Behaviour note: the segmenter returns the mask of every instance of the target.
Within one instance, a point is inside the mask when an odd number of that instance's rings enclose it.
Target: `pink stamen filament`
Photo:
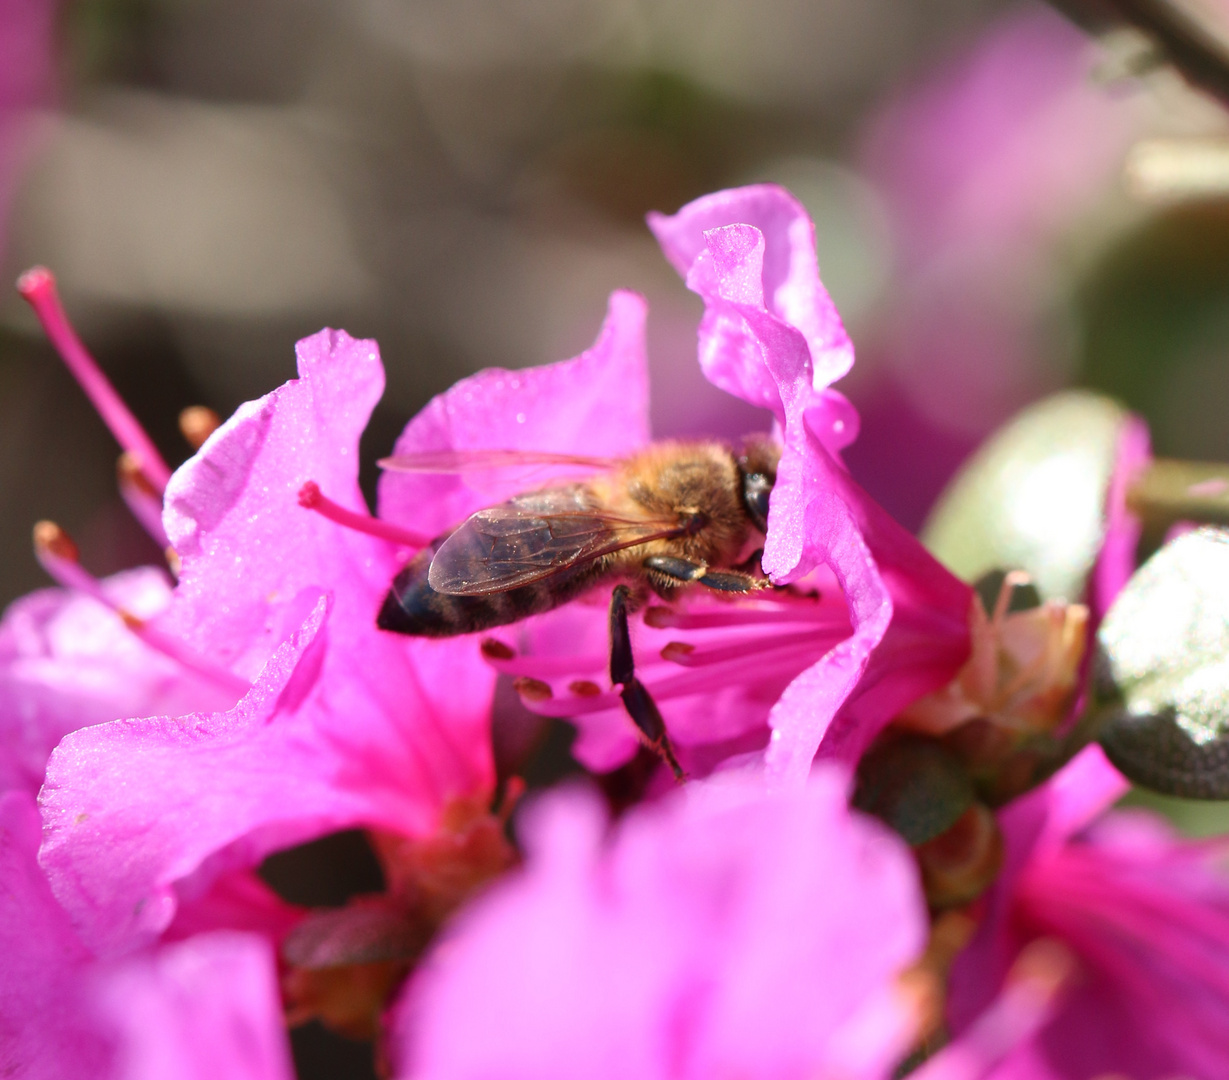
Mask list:
[[[789,623],[818,623],[826,626],[843,627],[847,636],[850,631],[848,618],[843,603],[839,610],[817,604],[812,606],[791,605],[775,609],[744,606],[723,606],[721,610],[703,611],[677,610],[659,606],[649,608],[645,615],[645,623],[653,628],[708,629],[737,626]]]
[[[140,463],[132,453],[126,452],[120,456],[117,466],[117,473],[119,490],[129,510],[157,545],[165,551],[171,545],[162,523],[162,500],[140,468]]]
[[[38,560],[48,574],[62,587],[85,593],[114,612],[131,632],[149,647],[240,697],[252,688],[246,680],[198,656],[176,639],[162,633],[111,599],[100,581],[76,561],[75,547],[59,527],[49,522],[40,522],[35,529],[35,549]]]
[[[418,549],[425,547],[431,542],[429,538],[371,516],[346,509],[325,496],[315,482],[308,480],[300,489],[298,499],[300,506],[318,513],[327,519],[341,526],[399,545]]]
[[[723,681],[747,683],[747,666],[740,657],[727,665],[681,670],[671,664],[678,673],[655,681],[648,672],[650,665],[638,665],[642,680],[658,703],[701,692],[712,692],[720,687]],[[576,695],[552,698],[538,701],[521,698],[529,710],[540,715],[565,718],[623,707],[619,694],[614,691],[592,696]],[[754,684],[761,685],[772,681],[787,682],[809,664],[792,650],[758,663],[754,672]]]
[[[57,291],[54,276],[44,267],[35,267],[21,275],[17,282],[18,291],[31,306],[55,348],[123,449],[136,457],[142,471],[159,494],[165,490],[171,472],[149,437],[86,349],[67,318]]]
[[[691,668],[705,667],[739,660],[756,659],[782,651],[796,651],[801,647],[810,647],[808,651],[814,652],[816,659],[839,641],[848,636],[848,627],[845,633],[836,634],[822,631],[806,631],[793,634],[738,641],[727,645],[705,649],[697,648],[690,651],[672,651],[667,660],[672,663]]]

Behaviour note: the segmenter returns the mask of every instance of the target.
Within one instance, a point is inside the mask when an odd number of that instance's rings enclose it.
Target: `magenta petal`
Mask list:
[[[968,617],[974,593],[934,560],[916,540],[869,497],[814,437],[792,459],[797,475],[774,489],[773,508],[776,513],[780,492],[782,515],[770,524],[802,522],[796,534],[781,536],[782,544],[800,552],[793,576],[806,573],[822,562],[833,570],[849,606],[853,634],[791,684],[769,718],[774,731],[766,761],[777,782],[800,782],[816,752],[853,765],[880,730],[908,703],[949,683],[969,656]],[[805,417],[809,429],[813,414],[808,410]]]
[[[294,1077],[282,1016],[274,958],[269,944],[258,937],[232,932],[219,932],[198,936],[124,962],[97,983],[94,1006],[119,1034],[116,1080],[290,1080]]]
[[[91,957],[73,932],[66,912],[58,905],[36,861],[39,838],[39,815],[29,794],[14,791],[0,797],[0,944],[0,1074],[38,1080],[59,1080],[103,1076],[109,1059],[109,1041],[88,1013],[84,982]]]
[[[806,339],[817,389],[826,387],[847,373],[853,364],[853,349],[834,304],[820,281],[813,223],[803,207],[784,189],[771,185],[759,185],[714,193],[689,203],[672,216],[651,213],[647,220],[666,256],[685,278],[710,240],[706,234],[725,225],[742,224],[754,227],[765,238],[760,291],[768,313],[798,329]]]
[[[204,860],[243,840],[243,849],[213,860],[215,875],[231,864],[252,865],[271,849],[350,823],[369,807],[363,795],[336,782],[340,760],[298,709],[318,674],[328,605],[322,597],[300,630],[276,651],[250,693],[229,712],[113,722],[70,734],[52,756],[42,797],[45,834],[40,860],[61,903],[69,910],[83,938],[98,955],[117,954],[156,937],[172,921],[177,905],[174,884],[198,870]]]
[[[1017,883],[1031,862],[1056,850],[1100,816],[1129,790],[1129,784],[1108,761],[1098,745],[1087,747],[1046,783],[1011,803],[998,815],[1006,846],[1003,871],[986,897],[986,910],[976,936],[955,961],[949,995],[949,1017],[956,1031],[962,1030],[995,995],[1022,941],[1012,923],[1012,911]]]
[[[783,448],[772,498],[763,567],[775,582],[785,582],[806,571],[803,561],[807,440],[816,436],[834,454],[857,433],[856,413],[842,396],[829,396],[815,370],[811,344],[803,330],[773,310],[769,300],[766,235],[750,224],[735,223],[709,229],[687,272],[687,285],[705,299],[705,313],[699,331],[699,359],[707,377],[718,386],[750,403],[771,410],[780,428]],[[803,418],[810,407],[815,413],[809,422]]]
[[[858,428],[856,413],[845,398],[825,389],[852,366],[853,350],[836,310],[819,280],[815,259],[813,226],[801,206],[781,188],[762,186],[719,193],[688,205],[672,218],[650,215],[650,224],[671,261],[686,275],[688,287],[705,299],[705,312],[699,331],[699,360],[709,381],[744,401],[771,410],[781,430],[783,449],[770,509],[770,525],[763,562],[765,572],[780,583],[802,572],[805,502],[801,495],[807,433],[804,412],[814,409],[809,429],[834,454],[853,440]]]
[[[32,1080],[159,1080],[163,1078],[234,1077],[243,1080],[291,1080],[290,1069],[272,953],[267,941],[234,932],[206,935],[113,965],[98,964],[80,941],[38,866],[39,818],[32,799],[22,791],[0,796],[0,905],[0,1072]]]
[[[394,447],[394,455],[447,450],[534,450],[602,457],[623,457],[648,442],[648,378],[644,336],[646,307],[643,297],[619,290],[611,295],[606,318],[594,346],[572,360],[515,371],[488,369],[461,381],[435,398],[409,423]],[[379,483],[380,516],[433,536],[448,530],[473,512],[528,489],[548,485],[553,473],[541,468],[504,468],[483,473],[425,474],[386,472]]]
[[[226,708],[235,697],[144,644],[111,609],[88,595],[57,589],[40,590],[13,603],[0,624],[0,791],[21,787],[35,794],[41,785],[48,756],[61,738],[73,730],[124,717],[182,713],[199,708]],[[156,617],[171,601],[171,588],[164,570],[144,566],[106,579],[101,585],[109,597],[129,611],[144,618]]]
[[[175,918],[162,936],[163,941],[177,940],[217,930],[238,930],[260,935],[277,943],[302,919],[305,909],[293,906],[280,898],[259,876],[254,869],[243,868],[204,882],[204,892],[196,892],[191,886],[199,882],[185,882],[177,887],[178,903]]]
[[[913,868],[903,846],[874,825],[848,814],[844,776],[825,771],[799,793],[765,799],[758,781],[723,777],[713,799],[700,789],[632,811],[604,842],[604,816],[591,797],[574,791],[543,800],[527,819],[528,866],[468,911],[411,985],[399,1018],[406,1057],[398,1074],[432,1080],[604,1077],[687,1080],[723,1076],[785,1080],[822,1075],[885,1077],[909,1038],[911,1016],[891,991],[896,974],[915,957],[925,937],[925,918]]]
[[[871,651],[882,641],[893,615],[893,601],[847,505],[835,494],[821,493],[808,503],[806,525],[809,545],[832,569],[848,601],[854,633],[800,675],[789,686],[768,716],[773,733],[766,756],[767,773],[775,785],[799,786],[805,781],[816,753],[832,721],[865,672]],[[834,754],[855,763],[861,750],[877,732],[869,731],[850,754]]]
[[[384,376],[375,342],[354,340],[342,331],[326,330],[297,343],[299,378],[240,408],[172,478],[166,494],[164,525],[183,566],[174,605],[158,626],[252,679],[276,644],[294,627],[283,626],[282,609],[305,588],[333,588],[337,598],[331,627],[341,641],[371,627],[383,592],[396,569],[392,545],[343,528],[298,505],[298,490],[312,479],[329,498],[352,510],[367,511],[358,484],[358,441],[383,390]]]

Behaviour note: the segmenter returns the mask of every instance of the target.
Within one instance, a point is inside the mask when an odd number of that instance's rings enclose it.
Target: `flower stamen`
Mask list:
[[[55,348],[123,449],[132,454],[139,463],[141,470],[159,494],[165,490],[171,471],[144,430],[85,347],[68,320],[56,288],[54,276],[45,267],[34,267],[20,276],[17,283],[18,291],[31,306]]]
[[[671,642],[660,651],[662,659],[681,666],[695,668],[745,660],[752,657],[761,657],[779,652],[794,652],[801,646],[813,646],[815,655],[821,655],[844,638],[845,634],[834,635],[821,631],[809,630],[793,634],[768,637],[757,637],[707,649],[698,649],[693,645],[681,642]]]
[[[206,406],[199,405],[186,408],[181,411],[178,418],[178,424],[181,434],[193,451],[199,450],[208,438],[221,424],[221,419],[215,411]]]
[[[426,547],[430,542],[429,538],[371,516],[346,509],[325,496],[314,481],[309,480],[303,484],[298,494],[299,506],[315,511],[327,519],[344,527],[402,546],[418,549]]]
[[[710,629],[761,624],[796,623],[819,623],[841,628],[845,637],[851,632],[848,619],[843,610],[838,614],[831,609],[814,604],[803,605],[792,604],[775,607],[755,607],[739,605],[724,605],[721,610],[688,611],[657,605],[649,608],[644,615],[644,624],[656,629]]]
[[[175,661],[185,668],[212,681],[226,690],[241,696],[252,688],[246,680],[198,656],[180,642],[149,625],[145,620],[114,601],[108,594],[102,582],[80,565],[78,547],[58,524],[45,520],[37,523],[34,529],[34,546],[37,559],[46,572],[62,587],[84,593],[113,611],[130,631],[146,645]]]
[[[117,483],[121,494],[131,513],[154,541],[164,551],[171,546],[162,523],[162,497],[142,470],[139,460],[130,452],[126,451],[117,459]]]

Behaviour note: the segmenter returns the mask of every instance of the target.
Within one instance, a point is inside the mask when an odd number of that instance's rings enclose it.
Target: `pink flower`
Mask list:
[[[1099,815],[1128,788],[1097,748],[1089,748],[1045,785],[1010,806],[1000,815],[1008,852],[1004,873],[992,891],[983,923],[971,946],[957,959],[952,975],[950,1015],[957,1030],[968,1024],[996,992],[1003,973],[1021,947],[1042,935],[1062,941],[1078,959],[1080,972],[1051,1021],[1015,1050],[994,1075],[995,1080],[1028,1077],[1080,1078],[1111,1073],[1133,1076],[1222,1076],[1229,1060],[1229,881],[1223,869],[1223,844],[1178,840],[1156,819],[1142,813]]]
[[[1089,78],[1095,52],[1086,35],[1054,12],[1039,7],[1014,10],[994,24],[980,40],[922,83],[908,88],[879,114],[867,135],[864,152],[871,174],[889,197],[910,267],[937,257],[967,256],[976,251],[1010,260],[1048,241],[1097,205],[1120,172],[1123,155],[1142,128],[1142,103],[1126,94],[1116,94]]]
[[[1072,268],[1067,253],[1072,242],[1085,252],[1109,234],[1121,206],[1117,190],[1127,149],[1148,127],[1149,96],[1096,78],[1097,47],[1079,28],[1042,3],[1009,6],[979,37],[900,90],[869,120],[860,154],[862,170],[883,198],[897,266],[867,340],[859,343],[880,357],[879,382],[860,403],[874,438],[862,442],[851,459],[869,487],[909,523],[919,523],[952,471],[990,431],[1026,403],[1056,388],[1064,342],[1053,331],[1071,323]]]
[[[233,709],[103,724],[67,736],[52,758],[42,799],[48,832],[42,857],[57,894],[94,947],[107,954],[153,938],[170,924],[182,895],[200,892],[226,870],[253,866],[270,851],[357,823],[419,836],[435,829],[448,802],[489,793],[493,780],[487,729],[493,675],[473,648],[457,642],[412,642],[376,631],[374,614],[398,563],[398,545],[345,528],[300,507],[297,494],[307,480],[356,511],[363,506],[357,486],[357,440],[384,383],[375,344],[327,331],[299,344],[301,378],[240,409],[169,482],[165,526],[183,567],[172,605],[150,625],[165,638],[255,683]]]
[[[534,707],[578,719],[584,760],[605,769],[634,753],[638,736],[614,694],[575,680],[607,666],[606,618],[582,601],[507,630],[519,646],[411,639],[378,631],[374,621],[390,582],[410,552],[472,511],[556,478],[560,470],[384,476],[379,519],[368,517],[357,484],[358,439],[384,384],[376,345],[327,330],[298,344],[300,378],[239,409],[166,484],[164,524],[180,570],[172,601],[139,631],[194,670],[251,686],[234,706],[105,723],[69,734],[51,757],[42,797],[46,832],[41,858],[55,892],[93,951],[110,958],[192,923],[189,901],[211,895],[277,849],[355,824],[375,830],[394,892],[439,854],[423,846],[486,813],[494,785],[488,727],[495,670],[571,680],[569,692]],[[734,604],[704,597],[650,610],[635,642],[641,678],[662,703],[671,736],[695,750],[702,772],[736,751],[760,749],[774,729],[767,760],[773,782],[803,786],[816,752],[851,763],[902,706],[949,681],[965,660],[972,595],[852,483],[835,454],[857,429],[853,408],[826,385],[851,363],[849,344],[816,273],[812,229],[798,205],[781,189],[758,188],[711,197],[655,224],[673,259],[692,261],[687,280],[707,301],[699,351],[714,382],[771,411],[784,446],[770,510],[764,565],[777,584],[797,587]],[[520,372],[484,371],[440,396],[409,424],[396,453],[487,450],[625,455],[648,440],[642,300],[616,292],[598,342],[575,360]],[[168,472],[132,420],[87,370],[82,380],[155,487]],[[508,858],[481,842],[472,853],[486,876],[503,869]],[[311,948],[298,935],[295,953],[316,956],[327,926],[309,919]],[[421,941],[417,927],[393,958],[408,965]],[[348,915],[368,926],[388,915],[362,906]],[[72,564],[47,556],[48,564],[72,579]],[[421,916],[432,929],[447,907]]]
[[[844,780],[836,770],[824,770],[802,790],[766,799],[758,785],[730,778],[701,783],[658,803],[635,810],[611,828],[593,797],[578,789],[544,798],[525,823],[528,864],[464,913],[411,983],[399,1012],[400,1076],[436,1080],[488,1077],[737,1077],[886,1076],[906,1050],[917,1027],[917,1003],[895,981],[924,945],[926,921],[913,869],[905,847],[875,824],[847,812]]]
[[[827,384],[849,370],[853,350],[817,274],[813,228],[801,207],[782,189],[764,186],[719,193],[691,204],[669,219],[656,214],[649,219],[668,256],[706,301],[698,352],[706,375],[721,388],[771,412],[784,447],[771,500],[763,567],[775,583],[799,588],[730,603],[697,594],[672,607],[650,606],[634,636],[638,677],[662,707],[669,733],[685,766],[701,774],[732,753],[759,749],[773,729],[768,761],[774,776],[801,783],[817,751],[851,763],[900,706],[948,682],[967,656],[971,591],[945,571],[850,480],[834,454],[857,434],[857,412]],[[464,380],[427,408],[398,444],[398,453],[521,447],[564,453],[628,453],[648,439],[640,300],[616,293],[597,352],[611,337],[621,342],[623,382],[617,397],[621,438],[612,445],[606,427],[558,420],[534,431],[538,416],[573,417],[578,382],[566,366],[511,373],[491,371]],[[582,602],[497,633],[489,657],[499,669],[535,682],[526,704],[536,712],[571,719],[581,731],[574,751],[588,767],[604,772],[630,759],[639,744],[616,693],[598,686],[609,655],[604,620]],[[443,529],[462,515],[526,489],[524,477],[478,491],[456,478],[446,510],[430,523]],[[427,480],[390,474],[382,482],[382,513],[394,519],[427,501]],[[550,482],[541,469],[530,487]]]
[[[247,1080],[288,1080],[292,1073],[282,1024],[271,948],[258,936],[231,932],[204,934],[114,963],[99,962],[76,935],[65,912],[58,906],[35,860],[39,834],[38,813],[24,791],[0,795],[0,944],[5,958],[0,968],[0,1071],[32,1080],[62,1080],[87,1076],[101,1080],[150,1080],[172,1076],[186,1078],[224,1076]]]
[[[650,223],[674,265],[686,272],[688,286],[705,300],[706,313],[700,329],[700,355],[707,374],[720,386],[771,410],[785,445],[772,498],[763,568],[777,584],[786,584],[825,566],[836,580],[847,604],[853,634],[805,669],[785,691],[769,717],[774,739],[766,757],[770,773],[797,783],[804,777],[816,752],[852,764],[895,712],[913,700],[948,683],[967,657],[971,591],[945,571],[847,475],[835,454],[856,435],[856,415],[843,397],[827,387],[852,365],[851,348],[831,301],[817,278],[813,228],[801,207],[782,189],[764,186],[720,193],[695,201],[672,218],[652,217]]]

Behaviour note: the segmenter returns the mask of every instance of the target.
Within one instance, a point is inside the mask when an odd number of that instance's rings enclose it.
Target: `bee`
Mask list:
[[[614,585],[610,609],[612,682],[621,686],[625,706],[648,741],[681,777],[656,706],[634,673],[627,622],[627,611],[651,592],[669,601],[683,588],[695,585],[726,594],[750,593],[768,584],[754,571],[767,529],[767,516],[780,450],[766,438],[749,438],[738,448],[716,441],[658,442],[624,459],[611,461],[556,455],[525,455],[507,451],[481,455],[410,455],[385,460],[384,467],[412,471],[438,471],[514,464],[570,464],[595,469],[592,479],[529,492],[477,513],[419,553],[394,579],[377,618],[379,628],[408,635],[439,638],[487,630],[551,610],[605,584]]]

